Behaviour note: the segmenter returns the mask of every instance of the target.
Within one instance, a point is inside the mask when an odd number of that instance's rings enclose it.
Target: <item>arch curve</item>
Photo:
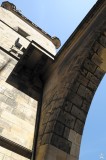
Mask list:
[[[42,104],[42,111],[40,124],[38,144],[37,160],[70,160],[77,160],[79,156],[80,144],[84,126],[86,119],[92,100],[97,88],[103,77],[106,71],[106,55],[105,57],[106,51],[106,23],[105,19],[106,15],[106,1],[102,0],[102,4],[100,0],[77,29],[73,35],[69,39],[65,44],[56,59],[54,64],[46,71],[45,76]]]

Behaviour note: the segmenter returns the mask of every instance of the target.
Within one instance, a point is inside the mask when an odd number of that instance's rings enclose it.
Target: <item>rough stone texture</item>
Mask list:
[[[36,113],[37,109],[37,102],[31,98],[15,88],[7,83],[6,81],[12,70],[13,70],[14,66],[17,62],[9,56],[5,54],[6,53],[0,50],[0,62],[1,68],[0,73],[0,135],[13,141],[21,145],[30,149],[32,148],[33,138],[35,122]],[[4,65],[5,63],[5,67],[2,67]]]
[[[101,0],[103,3],[98,2],[96,6],[84,21],[73,35],[66,43],[55,58],[55,62],[51,64],[51,66],[42,71],[42,68],[40,68],[42,72],[41,83],[43,84],[43,88],[42,103],[40,125],[38,137],[38,141],[37,155],[36,160],[78,160],[80,147],[81,138],[83,133],[84,126],[89,108],[96,90],[103,77],[106,70],[106,48],[106,35],[104,34],[105,30],[106,23],[105,19],[106,15],[106,10],[105,8],[106,0]],[[27,144],[23,140],[22,135],[26,136],[26,130],[32,132],[33,128],[32,126],[35,112],[32,108],[34,107],[32,99],[23,93],[19,91],[20,90],[24,92],[28,89],[31,97],[36,87],[32,85],[33,90],[30,90],[26,85],[33,77],[34,79],[33,84],[35,84],[35,75],[24,68],[23,71],[17,79],[16,72],[12,71],[17,62],[13,63],[12,59],[3,52],[4,59],[2,56],[0,63],[0,82],[1,86],[0,91],[0,119],[1,117],[0,133],[2,136],[3,131],[6,130],[4,135],[9,136],[13,139],[14,128],[18,134],[18,143],[20,139],[20,142],[25,145]],[[21,80],[27,83],[20,83],[19,90],[15,89],[13,86],[9,85],[6,81],[11,72],[16,74],[12,78],[13,82]],[[13,33],[13,41],[6,43],[7,39],[4,38],[3,31],[1,31],[3,40],[3,43],[2,47],[12,46],[11,45],[15,39],[16,33]],[[10,13],[10,18],[13,14],[4,10],[5,9],[1,9],[5,16]],[[41,36],[36,37],[41,41],[41,46],[43,41],[48,42]],[[24,131],[20,133],[19,124],[23,124]],[[52,54],[54,47],[50,49],[49,46],[48,49]],[[10,24],[8,17],[6,22]],[[30,139],[26,138],[29,144]],[[24,43],[27,44],[27,39]],[[22,73],[25,71],[24,76]],[[1,157],[3,156],[1,151]],[[10,121],[12,123],[7,123]],[[23,22],[21,21],[23,26]],[[22,75],[22,79],[20,78]],[[39,86],[39,82],[37,85]],[[16,124],[18,127],[17,129]]]
[[[17,154],[6,149],[2,147],[0,147],[0,160],[28,160],[28,159],[21,156]]]
[[[93,14],[92,18],[89,18],[88,23],[83,25],[83,29],[79,29],[77,33],[71,38],[69,40],[64,46],[60,52],[61,54],[57,55],[55,62],[46,72],[45,79],[43,94],[42,109],[40,125],[40,128],[42,128],[42,125],[45,124],[45,131],[40,132],[40,138],[38,141],[38,151],[39,151],[42,146],[42,142],[43,138],[46,134],[47,130],[49,133],[46,139],[49,139],[49,143],[45,138],[45,146],[47,144],[52,145],[61,150],[67,153],[67,157],[64,158],[64,160],[78,160],[80,148],[81,138],[83,133],[84,125],[86,121],[87,114],[89,110],[94,94],[106,71],[106,69],[103,70],[102,64],[106,64],[106,57],[103,57],[106,53],[104,49],[105,45],[105,41],[106,37],[104,36],[105,24],[105,17],[106,15],[104,7],[105,8],[103,4],[99,4],[101,7],[101,12],[97,11]],[[49,146],[46,151],[45,155],[49,156],[48,154],[50,150]],[[56,154],[52,155],[56,160]],[[40,160],[38,152],[38,155],[37,160]],[[102,21],[100,19],[102,15]],[[44,160],[47,160],[45,156]],[[46,121],[44,120],[46,116]]]
[[[25,40],[24,38],[15,32],[13,31],[5,25],[0,21],[0,37],[2,38],[2,42],[0,42],[1,46],[5,47],[8,51],[9,50],[16,40],[18,38],[20,38],[20,43],[26,48],[28,46],[29,42],[28,39],[29,40],[33,40],[43,47],[47,50],[54,55],[56,54],[55,47],[52,42],[40,33],[35,29],[34,29],[18,17],[9,11],[1,7],[0,8],[0,20],[1,20],[10,26],[15,29],[17,27],[19,27],[23,30],[29,34],[29,36],[27,37],[28,40]],[[4,35],[4,31],[7,35],[5,37]],[[11,42],[10,40],[10,36],[12,36]]]
[[[29,70],[24,68],[20,73],[18,76],[14,69],[15,69],[18,63],[17,60],[20,59],[25,51],[23,52],[23,48],[27,49],[29,43],[33,40],[39,45],[49,52],[54,55],[56,54],[56,49],[54,45],[49,38],[48,39],[45,33],[45,36],[41,33],[35,28],[35,29],[26,23],[20,18],[11,12],[1,7],[0,8],[0,136],[2,136],[18,144],[31,150],[32,150],[33,141],[34,135],[35,122],[37,110],[37,104],[35,93],[35,89],[40,91],[39,86],[41,87],[41,82],[37,79],[35,75],[35,71]],[[0,160],[22,160],[27,159],[12,152],[7,150],[0,147]],[[24,31],[30,35],[26,37],[25,37],[19,34],[14,28],[19,27]],[[17,39],[19,39],[19,43],[22,45],[21,48],[16,47],[15,43]],[[15,59],[11,57],[16,57]],[[19,66],[18,70],[21,67]],[[6,153],[10,153],[11,154],[6,154]]]

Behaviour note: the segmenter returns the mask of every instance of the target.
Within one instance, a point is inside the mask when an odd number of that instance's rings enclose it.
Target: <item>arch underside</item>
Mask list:
[[[88,112],[94,95],[98,86],[102,79],[106,71],[106,20],[105,22],[106,16],[106,9],[105,7],[106,1],[102,1],[99,5],[99,9],[97,8],[93,11],[92,16],[87,19],[87,22],[82,25],[75,34],[65,45],[56,59],[54,64],[47,70],[44,77],[46,77],[45,80],[43,93],[42,106],[42,111],[40,125],[38,141],[38,148],[36,160],[42,160],[73,160],[77,160],[79,156],[80,147],[81,139],[83,132],[83,130]]]

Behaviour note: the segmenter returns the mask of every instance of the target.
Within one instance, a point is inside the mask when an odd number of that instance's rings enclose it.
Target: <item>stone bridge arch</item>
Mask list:
[[[46,70],[46,73],[44,73],[44,86],[42,100],[42,109],[38,140],[37,160],[77,160],[79,156],[81,138],[83,133],[83,130],[89,108],[94,95],[96,90],[104,75],[106,71],[106,0],[102,0],[98,2],[86,17],[73,34],[67,41],[60,51],[51,67]]]

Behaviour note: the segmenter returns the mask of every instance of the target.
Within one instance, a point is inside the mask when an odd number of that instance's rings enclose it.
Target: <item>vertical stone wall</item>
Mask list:
[[[27,49],[28,46],[33,39],[38,45],[39,45],[49,52],[54,55],[56,54],[56,50],[55,46],[51,41],[50,37],[48,38],[46,34],[42,34],[42,29],[40,32],[39,29],[38,30],[36,26],[34,28],[26,23],[26,22],[16,15],[10,11],[0,7],[0,136],[2,136],[14,142],[31,150],[32,150],[35,122],[37,110],[37,103],[35,94],[34,89],[35,88],[39,89],[39,85],[41,88],[41,81],[36,80],[36,77],[34,77],[34,71],[23,68],[22,72],[17,77],[17,73],[14,70],[18,63],[15,59],[10,56],[11,55],[16,57],[16,59],[20,59],[20,58],[23,53],[22,48]],[[13,159],[25,159],[21,157],[20,156],[16,156],[16,154],[5,149],[1,147],[0,148],[0,160]],[[27,33],[29,35],[26,37],[21,35],[16,29],[18,27],[23,31]],[[16,45],[16,40],[20,45],[22,45],[20,49]],[[33,83],[37,83],[38,84],[33,84]],[[27,95],[25,94],[27,91]],[[20,67],[19,64],[18,67]]]
[[[23,157],[19,155],[4,148],[0,147],[0,160],[28,160],[28,159]]]
[[[39,90],[39,85],[41,88],[41,81],[36,78],[34,74],[34,68],[32,73],[32,70],[25,69],[25,67],[24,66],[22,71],[21,69],[19,76],[15,71],[18,69],[14,67],[16,67],[18,63],[17,61],[23,54],[32,40],[34,40],[37,44],[39,47],[44,48],[45,52],[49,52],[54,55],[56,54],[56,48],[54,44],[52,42],[52,38],[45,33],[39,28],[35,25],[34,27],[27,23],[23,17],[15,15],[15,14],[8,10],[1,7],[0,8],[0,136],[2,136],[18,144],[31,150],[32,150],[34,132],[35,126],[35,122],[37,110],[37,101],[33,99],[38,99],[38,95],[36,96],[35,97],[35,92],[37,92],[33,89]],[[23,160],[26,159],[4,148],[0,147],[0,160]],[[23,32],[27,32],[27,36],[26,37],[19,33],[18,29],[16,28],[20,28],[22,33]],[[16,42],[17,43],[22,46],[21,47],[17,47]],[[24,47],[24,51],[22,50]],[[15,59],[13,58],[11,57],[15,57]],[[14,68],[16,69],[14,72]],[[27,91],[27,95],[25,94]],[[20,65],[17,66],[20,67]]]
[[[15,42],[19,37],[19,43],[22,44],[22,47],[27,48],[28,44],[29,44],[28,40],[27,40],[17,33],[10,28],[2,22],[0,20],[0,46],[7,50],[8,51],[10,51],[13,45],[14,46],[15,46]]]
[[[0,51],[0,135],[31,150],[32,149],[34,132],[36,115],[37,109],[37,101],[36,101],[30,97],[23,93],[6,82],[7,79],[10,74],[15,66],[17,62],[17,61],[9,56],[4,52],[1,49]],[[0,160],[4,160],[8,159],[14,160],[12,159],[17,159],[17,155],[15,158],[15,153],[13,153],[4,149],[0,147]],[[20,158],[20,160],[22,159],[24,158]]]

